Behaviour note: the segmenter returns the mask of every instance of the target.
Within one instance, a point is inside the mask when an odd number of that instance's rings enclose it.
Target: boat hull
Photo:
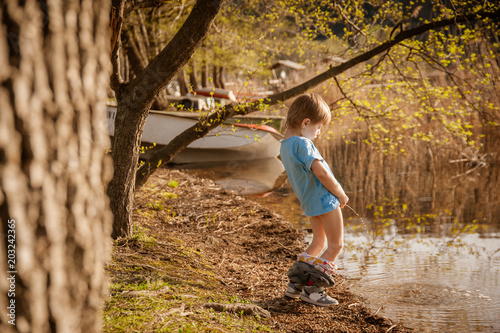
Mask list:
[[[212,130],[205,136],[193,142],[173,159],[172,163],[216,162],[238,160],[250,160],[278,157],[282,135],[275,131],[263,130],[256,126],[251,126],[224,124]],[[145,149],[145,153],[141,155],[141,159],[148,160],[155,151],[166,145],[174,138],[185,130],[198,122],[198,113],[182,113],[155,111],[151,111],[146,121],[142,138],[142,145],[150,149]],[[114,133],[114,120],[116,116],[116,107],[108,106],[108,130],[110,134]]]

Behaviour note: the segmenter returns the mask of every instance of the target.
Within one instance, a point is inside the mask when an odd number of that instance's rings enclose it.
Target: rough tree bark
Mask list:
[[[93,0],[36,1],[1,0],[0,7],[0,215],[2,223],[0,243],[0,332],[101,332],[101,302],[105,292],[104,266],[111,238],[112,217],[104,187],[111,176],[111,159],[104,154],[109,142],[104,126],[106,92],[109,85],[109,5],[107,1]],[[6,316],[6,309],[13,304],[15,309]]]
[[[198,0],[182,27],[168,44],[132,82],[124,83],[119,76],[118,51],[121,43],[117,43],[112,53],[113,73],[111,77],[111,86],[115,92],[118,103],[114,137],[112,145],[112,154],[114,166],[113,178],[108,187],[108,194],[111,200],[111,208],[114,215],[114,220],[112,237],[116,238],[130,235],[132,231],[132,210],[136,173],[139,156],[140,143],[145,122],[150,108],[159,91],[165,88],[170,81],[188,61],[208,31],[213,20],[219,11],[222,0]],[[119,21],[123,18],[124,8],[124,0],[113,0],[112,5],[115,9],[113,19]],[[122,26],[117,26],[118,30]]]

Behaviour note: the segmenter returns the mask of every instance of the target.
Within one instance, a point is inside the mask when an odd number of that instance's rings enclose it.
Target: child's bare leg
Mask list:
[[[304,262],[313,266],[321,272],[332,275],[337,267],[332,263],[341,251],[343,244],[343,223],[341,214],[331,212],[320,216],[311,217],[311,224],[313,231],[313,239],[306,251],[298,256],[298,260]],[[309,278],[308,284],[299,284],[290,279],[285,296],[293,298],[299,298],[304,301],[320,306],[328,306],[338,304],[338,301],[327,295],[324,291],[325,286],[320,285]],[[326,243],[328,243],[328,248],[333,248],[337,249],[336,253],[333,257],[327,253],[328,249],[323,251]],[[340,238],[340,248],[337,244]],[[341,211],[339,208],[334,211]],[[338,227],[340,224],[340,231]]]
[[[343,221],[342,212],[340,208],[338,208],[330,212],[319,216],[322,226],[324,230],[324,234],[326,235],[328,247],[322,255],[322,258],[334,262],[342,250],[344,245],[343,240]]]
[[[319,270],[328,274],[333,274],[336,268],[334,261],[343,249],[343,219],[341,209],[338,208],[333,211],[319,216],[311,217],[311,224],[313,231],[313,239],[306,251],[298,256],[298,260],[314,266]],[[327,249],[323,252],[326,243],[328,244]]]
[[[322,253],[325,247],[327,238],[325,232],[320,216],[315,216],[310,218],[313,235],[313,238],[311,243],[305,251],[308,255],[316,257]]]

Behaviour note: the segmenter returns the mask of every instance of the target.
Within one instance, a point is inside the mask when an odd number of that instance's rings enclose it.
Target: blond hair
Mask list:
[[[286,121],[286,128],[300,128],[301,124],[304,119],[309,118],[313,124],[322,123],[323,125],[329,123],[331,120],[331,113],[328,105],[321,96],[315,93],[308,93],[297,97],[289,108]]]

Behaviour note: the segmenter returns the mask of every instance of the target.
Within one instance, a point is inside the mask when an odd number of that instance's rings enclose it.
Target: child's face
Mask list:
[[[319,135],[321,131],[320,130],[323,125],[322,123],[318,123],[314,124],[308,119],[306,119],[302,122],[301,135],[303,136],[312,140],[313,140]]]

